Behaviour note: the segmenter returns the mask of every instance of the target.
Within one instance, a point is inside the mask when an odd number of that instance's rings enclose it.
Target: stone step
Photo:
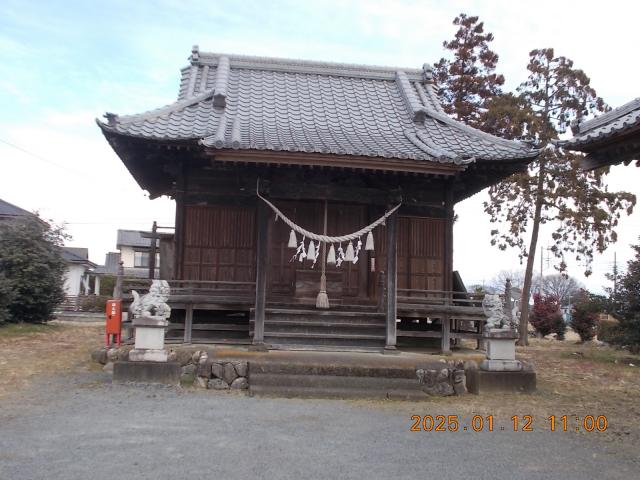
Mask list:
[[[364,388],[323,388],[292,386],[284,387],[265,385],[258,385],[256,386],[251,386],[249,390],[250,395],[270,397],[301,398],[349,399],[382,399],[416,401],[423,401],[428,399],[429,397],[419,390],[407,390],[399,389],[395,390]]]
[[[368,376],[356,376],[314,375],[256,373],[251,372],[251,386],[268,385],[282,387],[311,387],[321,389],[328,389],[337,388],[348,389],[352,388],[359,389],[383,389],[391,391],[401,389],[419,389],[419,382],[417,377],[411,378],[378,377]]]
[[[345,377],[362,377],[383,378],[406,379],[416,380],[415,368],[392,366],[365,366],[353,363],[349,364],[342,363],[338,364],[300,363],[271,362],[251,362],[251,375],[279,375],[322,376]]]

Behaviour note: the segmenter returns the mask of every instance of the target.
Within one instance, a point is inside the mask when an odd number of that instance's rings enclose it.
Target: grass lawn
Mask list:
[[[34,376],[73,371],[79,368],[87,368],[90,352],[101,344],[104,327],[97,325],[66,325],[54,323],[41,325],[25,324],[10,324],[0,327],[0,399],[14,392],[27,386]]]
[[[0,339],[20,337],[26,335],[41,333],[52,333],[61,328],[61,326],[57,324],[40,324],[16,323],[18,324],[11,323],[0,326]]]

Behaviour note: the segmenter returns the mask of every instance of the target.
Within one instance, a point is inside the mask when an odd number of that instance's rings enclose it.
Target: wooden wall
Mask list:
[[[185,206],[185,222],[183,268],[183,279],[213,281],[255,281],[255,209],[250,207],[241,207],[225,205],[213,205],[211,206]]]
[[[255,281],[257,219],[256,215],[258,200],[255,194],[255,183],[258,177],[268,189],[265,194],[289,217],[304,228],[316,232],[323,232],[324,201],[322,197],[330,198],[328,205],[328,235],[341,235],[358,230],[380,216],[388,205],[393,205],[399,192],[404,192],[398,220],[398,288],[447,290],[446,259],[447,219],[444,204],[446,181],[425,180],[423,190],[418,178],[410,177],[404,180],[394,176],[384,178],[353,174],[339,177],[320,172],[309,171],[302,169],[289,170],[277,169],[255,170],[224,167],[219,171],[210,168],[193,170],[182,178],[177,196],[176,241],[177,272],[181,279],[229,281]],[[287,248],[290,230],[282,221],[274,222],[275,215],[268,219],[269,233],[267,283],[267,298],[298,303],[313,303],[319,287],[321,266],[319,261],[313,269],[312,262],[290,261],[295,250]],[[378,295],[378,275],[386,269],[385,226],[375,231],[376,248],[373,253],[362,251],[360,260],[356,265],[344,263],[341,268],[327,266],[328,295],[345,303],[375,302]],[[305,180],[310,190],[305,192]]]

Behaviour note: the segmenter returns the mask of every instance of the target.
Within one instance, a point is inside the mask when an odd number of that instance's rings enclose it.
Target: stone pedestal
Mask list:
[[[129,352],[129,361],[158,362],[167,362],[168,358],[168,354],[164,347],[165,327],[169,324],[166,319],[159,317],[142,317],[134,318],[132,323],[135,330],[135,348]]]
[[[522,363],[515,359],[515,344],[518,337],[517,333],[513,330],[509,329],[493,329],[486,331],[483,335],[483,339],[486,343],[486,354],[487,358],[481,362],[480,369],[487,371],[518,371],[522,370]]]
[[[511,329],[489,329],[483,333],[483,339],[486,343],[486,359],[480,363],[479,369],[472,369],[466,372],[467,387],[470,392],[476,394],[492,392],[533,392],[536,388],[536,375],[533,370],[524,368],[523,364],[515,358],[515,344],[518,337],[517,332]]]

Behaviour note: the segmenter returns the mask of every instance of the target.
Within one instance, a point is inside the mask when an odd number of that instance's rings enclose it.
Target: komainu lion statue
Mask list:
[[[166,280],[153,280],[148,293],[141,296],[137,291],[132,290],[132,294],[134,299],[129,309],[129,311],[133,318],[144,317],[158,318],[167,319],[171,313],[171,309],[167,303],[170,293],[170,286]]]
[[[507,329],[512,328],[511,320],[504,311],[504,306],[499,294],[486,294],[482,303],[482,307],[487,318],[485,329]]]

